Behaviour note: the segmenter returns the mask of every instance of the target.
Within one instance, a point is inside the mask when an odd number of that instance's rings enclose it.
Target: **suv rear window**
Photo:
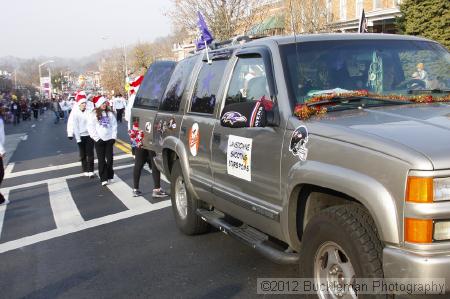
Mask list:
[[[224,73],[228,60],[216,60],[209,64],[204,62],[199,74],[197,80],[195,84],[194,90],[191,102],[191,107],[190,112],[204,113],[209,114],[213,113],[216,102],[216,98],[220,83]]]
[[[173,71],[175,67],[176,63],[172,61],[159,61],[151,64],[137,93],[134,105],[135,107],[155,110],[158,109],[164,92]]]
[[[173,72],[173,74],[167,86],[167,88],[160,106],[160,110],[167,111],[178,111],[183,94],[193,69],[197,60],[198,56],[193,56],[183,60],[178,63]]]

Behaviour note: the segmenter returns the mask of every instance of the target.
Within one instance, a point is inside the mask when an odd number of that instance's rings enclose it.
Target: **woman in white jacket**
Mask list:
[[[3,180],[4,176],[4,168],[3,159],[5,156],[5,139],[4,124],[3,117],[0,116],[0,185]],[[9,200],[5,199],[3,195],[0,192],[0,206],[9,204]],[[0,115],[2,115],[1,112]]]
[[[97,153],[99,174],[102,185],[104,186],[113,179],[114,175],[113,166],[113,146],[117,137],[117,121],[115,116],[108,105],[106,98],[99,96],[93,98],[95,108],[88,121],[88,131],[90,136],[95,142],[95,148]]]
[[[91,114],[88,110],[86,106],[86,95],[79,93],[76,97],[76,103],[73,108],[71,113],[70,113],[67,125],[67,131],[68,137],[71,141],[75,137],[77,143],[79,148],[79,153],[82,167],[82,171],[86,177],[94,178],[94,142],[91,138],[88,131],[88,121]]]

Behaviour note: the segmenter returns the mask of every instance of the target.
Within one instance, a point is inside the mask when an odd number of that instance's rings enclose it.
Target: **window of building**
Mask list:
[[[340,0],[340,19],[342,20],[346,20],[347,16],[347,0]]]
[[[382,0],[373,0],[373,7],[374,11],[376,9],[381,9],[382,7]]]
[[[221,80],[223,76],[225,68],[227,64],[228,60],[216,60],[209,64],[204,62],[196,81],[192,98],[190,112],[204,113],[209,114],[213,114],[216,103],[216,99]]]
[[[187,58],[179,62],[175,68],[171,78],[167,86],[167,88],[160,106],[160,110],[167,111],[178,111],[182,98],[183,94],[185,90],[196,61],[199,56],[192,56],[194,57]]]
[[[355,18],[359,18],[358,19],[361,17],[361,13],[363,9],[363,0],[355,0]]]

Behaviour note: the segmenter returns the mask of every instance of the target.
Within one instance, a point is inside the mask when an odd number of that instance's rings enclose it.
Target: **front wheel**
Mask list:
[[[179,160],[176,160],[173,166],[171,176],[171,196],[172,208],[177,225],[182,232],[188,235],[192,235],[204,233],[209,230],[209,224],[201,219],[196,213],[196,210],[201,207],[202,202],[193,198],[186,187],[184,178]]]
[[[353,287],[356,278],[383,278],[382,261],[382,244],[378,237],[373,219],[363,207],[355,204],[327,208],[315,216],[308,224],[303,235],[300,256],[300,277],[314,279],[314,286],[337,286],[329,289],[329,294],[323,288],[318,290],[316,295],[312,295],[307,298],[318,298],[323,299],[334,298],[353,299],[360,298],[386,298],[386,295],[370,295],[358,294],[357,288]]]

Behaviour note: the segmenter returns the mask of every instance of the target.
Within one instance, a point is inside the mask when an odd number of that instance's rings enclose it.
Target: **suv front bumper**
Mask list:
[[[425,279],[436,278],[445,278],[446,287],[446,291],[450,291],[450,252],[442,253],[434,255],[421,255],[397,248],[391,247],[386,247],[383,251],[383,269],[385,278],[421,278]]]

